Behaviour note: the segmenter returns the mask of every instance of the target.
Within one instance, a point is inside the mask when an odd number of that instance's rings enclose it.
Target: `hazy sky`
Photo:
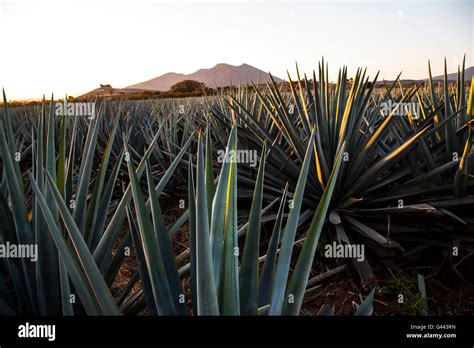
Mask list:
[[[0,0],[0,31],[2,40],[0,54],[0,86],[5,88],[9,99],[36,98],[52,92],[61,97],[66,94],[76,96],[97,87],[101,83],[109,83],[116,87],[122,87],[153,78],[167,72],[191,73],[200,68],[209,68],[218,63],[240,64],[244,62],[285,79],[287,68],[293,75],[295,60],[303,71],[310,73],[323,55],[329,63],[331,79],[335,79],[338,67],[347,64],[351,75],[359,65],[367,68],[372,77],[379,69],[383,78],[392,79],[402,70],[404,78],[424,78],[427,73],[427,61],[431,58],[434,75],[441,74],[444,56],[448,59],[448,71],[454,72],[466,53],[468,66],[473,65],[474,49],[474,0],[426,1],[319,1],[293,2],[243,1],[236,2],[126,1],[15,0],[11,1]]]

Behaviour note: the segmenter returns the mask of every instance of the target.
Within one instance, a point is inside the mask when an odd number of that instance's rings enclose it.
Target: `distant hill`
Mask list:
[[[470,82],[474,75],[474,66],[470,67],[465,69],[465,80],[466,82]],[[457,79],[457,73],[458,72],[454,73],[447,74],[448,80],[449,81],[456,81]],[[434,82],[435,81],[444,81],[444,75],[438,75],[440,76],[435,76],[432,78]],[[426,79],[423,81],[428,81],[428,79]]]
[[[204,83],[208,87],[212,88],[219,87],[224,87],[232,85],[236,86],[240,84],[246,84],[252,82],[256,84],[270,81],[269,74],[261,70],[247,64],[236,66],[221,63],[209,69],[202,69],[190,74],[168,73],[144,82],[139,83],[126,87],[128,89],[139,89],[159,91],[168,91],[172,85],[185,80],[193,80]],[[284,81],[274,76],[275,82],[279,83]]]
[[[411,79],[401,79],[400,82],[403,86],[410,86],[410,85],[423,83],[429,81],[429,78],[419,80]],[[470,85],[471,81],[474,76],[474,66],[465,69],[465,84]],[[451,84],[452,83],[457,81],[457,73],[453,73],[447,74],[448,80]],[[392,80],[378,80],[376,86],[389,85],[395,81]],[[432,77],[433,81],[439,83],[444,81],[444,75],[440,75]]]
[[[144,94],[157,95],[158,91],[163,92],[169,91],[172,85],[185,80],[192,80],[202,82],[208,87],[212,88],[219,87],[224,87],[232,85],[246,84],[252,82],[256,84],[270,82],[270,75],[263,71],[247,64],[236,66],[228,64],[219,64],[209,69],[202,69],[190,74],[168,73],[147,81],[139,83],[123,88],[114,88],[109,85],[101,85],[100,88],[95,89],[80,96],[79,98],[86,98],[99,96],[106,97],[118,97],[122,96],[127,97],[139,96]],[[465,69],[465,81],[468,85],[474,76],[474,66]],[[417,80],[411,79],[401,79],[403,87],[428,81],[428,79]],[[455,82],[457,78],[457,72],[448,74],[448,81]],[[377,82],[376,86],[390,85],[393,81],[386,80]],[[444,75],[433,76],[433,81],[440,82],[444,81]],[[286,82],[279,78],[273,76],[277,83]],[[159,94],[166,97],[166,93]]]

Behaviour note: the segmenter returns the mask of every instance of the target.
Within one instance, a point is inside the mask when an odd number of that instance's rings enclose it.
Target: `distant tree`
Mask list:
[[[180,93],[185,93],[202,92],[203,90],[207,90],[204,83],[192,80],[184,80],[173,85],[170,89],[171,92]]]

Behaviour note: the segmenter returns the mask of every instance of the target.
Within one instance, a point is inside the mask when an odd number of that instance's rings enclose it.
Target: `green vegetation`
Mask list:
[[[175,93],[187,94],[198,93],[202,93],[206,92],[207,93],[215,91],[205,86],[205,84],[197,81],[189,80],[185,80],[175,84],[170,88],[170,92]]]
[[[424,299],[421,293],[420,293],[416,279],[401,276],[401,277],[393,278],[388,284],[390,290],[397,294],[402,296],[398,302],[401,309],[404,314],[417,315],[423,315],[425,311],[424,308],[425,304]]]
[[[465,89],[462,67],[457,84],[444,83],[442,89],[432,83],[406,88],[396,84],[376,89],[363,70],[358,70],[349,87],[346,67],[341,69],[335,86],[327,81],[327,68],[322,61],[317,79],[297,78],[285,92],[275,83],[227,90],[211,97],[136,101],[98,100],[96,118],[55,116],[54,102],[23,108],[10,108],[6,102],[0,115],[0,243],[38,245],[38,263],[24,258],[6,258],[0,264],[0,314],[67,315],[88,314],[135,315],[144,311],[151,315],[299,315],[314,265],[322,261],[315,257],[320,239],[365,244],[372,257],[351,264],[364,282],[375,278],[374,265],[393,254],[402,256],[408,249],[415,256],[421,247],[451,249],[455,240],[461,256],[473,251],[474,245],[467,228],[474,222],[469,212],[474,206],[472,145],[473,87]],[[120,270],[132,257],[137,266],[118,293],[112,291]],[[382,103],[396,102],[398,108],[405,108],[405,102],[415,103],[419,108],[408,108],[405,117],[382,113]],[[241,150],[258,152],[258,166],[236,162],[233,154]],[[371,315],[375,289],[358,308],[355,315]],[[175,93],[195,93],[197,85],[188,81],[175,87]],[[419,303],[414,297],[407,311],[419,315]],[[220,161],[217,153],[223,152],[228,160]]]

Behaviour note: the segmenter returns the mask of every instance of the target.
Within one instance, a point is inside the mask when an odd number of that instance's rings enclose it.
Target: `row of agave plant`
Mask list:
[[[0,243],[38,244],[39,260],[6,258],[0,266],[0,314],[89,314],[94,315],[137,314],[145,310],[152,315],[211,315],[300,314],[305,292],[310,291],[311,273],[320,237],[348,242],[360,239],[383,260],[391,249],[402,249],[402,241],[410,241],[418,247],[432,244],[448,248],[456,238],[463,252],[473,251],[472,237],[446,222],[469,226],[473,221],[463,209],[473,205],[471,128],[474,111],[472,85],[467,100],[462,68],[456,87],[445,82],[441,90],[430,80],[427,88],[388,87],[380,94],[360,70],[350,85],[347,81],[347,69],[341,69],[336,86],[329,84],[324,63],[320,67],[320,80],[299,79],[289,93],[273,82],[266,87],[243,88],[219,98],[136,102],[102,103],[95,119],[55,117],[53,101],[38,108],[9,108],[5,97],[0,126],[1,181],[0,186]],[[230,160],[217,165],[214,149],[225,149],[227,159],[239,148],[260,150],[258,171]],[[404,118],[380,113],[380,103],[395,100],[400,103],[416,99],[422,113]],[[131,257],[136,258],[137,268],[118,295],[110,291],[123,264]],[[187,203],[180,216],[170,223],[163,202],[183,198]],[[424,213],[438,219],[429,232],[409,216]],[[364,315],[372,313],[374,291],[356,308],[356,314]],[[353,262],[363,279],[374,278],[369,262]],[[180,234],[187,234],[185,249],[177,255],[174,241]],[[271,235],[262,235],[262,225],[273,221]],[[246,199],[251,201],[249,212],[242,209]],[[459,152],[459,161],[452,161],[452,152]],[[406,205],[392,207],[401,198]]]

